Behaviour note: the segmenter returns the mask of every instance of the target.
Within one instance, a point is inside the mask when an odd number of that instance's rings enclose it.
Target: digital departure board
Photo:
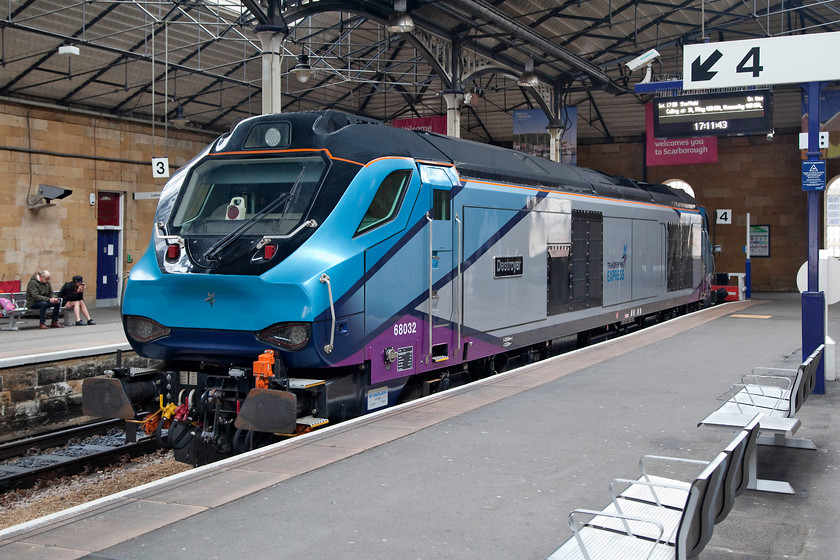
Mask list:
[[[765,134],[773,130],[772,117],[773,100],[772,93],[769,89],[734,92],[690,95],[657,98],[653,99],[654,113],[654,137],[665,138],[699,136],[737,136],[755,134]]]

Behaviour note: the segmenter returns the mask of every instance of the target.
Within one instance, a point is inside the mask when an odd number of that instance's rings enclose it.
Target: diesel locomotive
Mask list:
[[[421,131],[406,131],[344,113],[326,111],[256,116],[239,123],[173,175],[161,193],[149,248],[131,271],[123,292],[122,319],[127,339],[139,355],[156,360],[153,368],[115,368],[109,375],[84,381],[83,405],[87,414],[135,421],[185,462],[201,464],[253,447],[278,434],[295,435],[313,427],[379,410],[415,396],[495,373],[512,353],[547,353],[552,340],[578,333],[584,338],[590,333],[696,308],[709,300],[713,263],[705,210],[686,192],[553,162],[515,151]]]

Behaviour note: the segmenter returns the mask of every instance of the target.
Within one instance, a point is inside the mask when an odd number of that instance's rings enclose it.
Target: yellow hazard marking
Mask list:
[[[772,317],[771,315],[765,315],[743,314],[733,314],[729,316],[735,318],[740,318],[763,319],[768,319]]]

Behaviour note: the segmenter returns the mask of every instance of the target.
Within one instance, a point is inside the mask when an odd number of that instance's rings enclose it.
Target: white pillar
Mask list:
[[[281,98],[282,56],[281,52],[282,34],[272,31],[261,31],[257,33],[261,44],[262,54],[262,114],[280,113],[282,107]]]
[[[550,139],[550,150],[549,152],[551,161],[560,162],[562,161],[562,144],[561,140],[564,129],[563,127],[549,125],[548,128]]]
[[[449,93],[443,94],[447,107],[447,135],[456,138],[460,138],[460,111],[461,109],[463,96],[461,94]]]
[[[838,285],[840,285],[840,278],[837,278],[838,272],[837,260],[829,254],[827,250],[821,249],[818,253],[820,262],[818,274],[819,278],[819,290],[825,292],[824,326],[825,340],[825,348],[823,357],[824,377],[826,381],[837,381],[836,364],[836,341],[828,333],[828,305],[835,302],[837,298]]]

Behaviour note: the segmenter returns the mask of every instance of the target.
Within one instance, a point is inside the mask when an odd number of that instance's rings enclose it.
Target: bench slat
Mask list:
[[[647,558],[650,552],[650,560],[675,560],[675,549],[669,545],[658,544],[622,534],[586,527],[580,530],[580,535],[583,540],[592,560],[609,559]],[[572,537],[550,555],[547,560],[586,560],[577,543],[576,539]]]
[[[725,412],[719,410],[713,412],[700,422],[699,425],[703,425],[735,429],[743,429],[755,415],[759,411],[755,411],[747,413]],[[801,421],[796,418],[783,418],[763,416],[760,421],[760,431],[765,432],[794,435],[801,425]]]

